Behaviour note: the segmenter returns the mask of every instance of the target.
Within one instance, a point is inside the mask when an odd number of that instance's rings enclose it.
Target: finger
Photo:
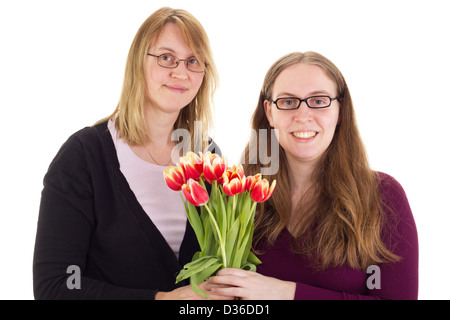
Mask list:
[[[215,294],[211,292],[208,292],[207,294],[210,299],[213,300],[234,300],[235,298],[234,296],[230,296],[222,295]]]
[[[238,287],[215,287],[211,289],[211,293],[216,296],[233,297],[240,297],[243,295],[244,291],[242,288]]]
[[[219,276],[233,276],[244,277],[252,275],[254,272],[250,271],[248,271],[236,268],[226,268],[219,270],[220,271],[216,274]]]
[[[216,284],[211,282],[208,282],[205,286],[205,290],[210,291],[211,291],[212,288],[217,287],[215,288],[220,287],[227,287],[227,285],[220,284]]]
[[[245,278],[236,276],[221,275],[217,275],[215,276],[210,278],[209,280],[209,284],[211,285],[224,287],[235,286],[240,286],[242,281]]]
[[[218,288],[225,287],[227,286],[217,285],[212,284],[208,281],[202,284],[202,289],[208,296],[211,300],[234,300],[234,296],[219,295],[215,295],[213,291],[210,289],[214,288]]]

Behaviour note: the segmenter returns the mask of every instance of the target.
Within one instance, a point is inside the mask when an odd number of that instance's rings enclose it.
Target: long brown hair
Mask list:
[[[294,211],[303,218],[290,230],[295,240],[291,248],[295,253],[308,255],[314,262],[315,267],[322,269],[332,266],[341,266],[345,264],[353,268],[364,270],[371,264],[398,260],[397,256],[388,250],[381,238],[381,231],[383,224],[383,212],[380,201],[379,182],[374,172],[369,166],[364,145],[357,126],[352,101],[346,82],[340,71],[330,60],[315,52],[294,52],[283,57],[276,61],[267,72],[257,105],[252,118],[252,127],[256,132],[258,147],[271,151],[270,138],[266,145],[258,145],[267,139],[260,140],[259,129],[266,129],[270,133],[271,127],[264,111],[264,100],[272,100],[272,90],[276,79],[282,71],[298,62],[320,66],[336,85],[340,106],[338,122],[332,142],[321,160],[320,164],[313,174],[313,186],[307,193],[306,202],[302,201],[295,206]],[[277,186],[273,195],[267,202],[260,205],[256,214],[254,244],[264,241],[271,246],[289,222],[291,213],[291,201],[288,174],[287,163],[285,152],[280,145],[279,150],[279,170],[273,175],[265,177],[270,181],[277,179]],[[243,155],[244,168],[247,175],[253,175],[261,171],[262,165],[259,159],[256,164],[249,163],[250,141]]]
[[[210,47],[208,36],[199,21],[188,12],[184,10],[165,7],[156,11],[146,19],[139,29],[130,48],[127,59],[122,90],[118,105],[113,114],[99,122],[115,119],[115,125],[121,136],[129,145],[143,144],[149,137],[144,115],[144,103],[146,95],[146,82],[144,74],[144,68],[148,50],[157,39],[165,24],[174,23],[180,30],[184,40],[190,49],[197,55],[204,59],[207,67],[205,72],[203,81],[195,98],[185,107],[181,110],[173,129],[185,128],[191,133],[191,141],[194,142],[194,123],[200,120],[203,133],[202,141],[204,150],[207,144],[209,131],[212,127],[212,114],[213,96],[217,86],[218,78],[217,72]]]

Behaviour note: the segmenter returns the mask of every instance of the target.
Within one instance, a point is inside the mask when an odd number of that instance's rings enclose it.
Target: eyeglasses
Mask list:
[[[334,98],[328,97],[330,96],[321,95],[319,96],[313,96],[303,99],[292,97],[285,97],[279,98],[273,102],[279,110],[291,110],[298,109],[303,101],[305,101],[308,107],[314,109],[321,109],[329,107],[333,101],[338,99],[338,97]]]
[[[179,59],[173,55],[169,53],[165,53],[160,55],[155,55],[148,53],[148,55],[157,58],[157,62],[159,66],[166,68],[172,68],[170,69],[177,68],[178,66],[180,61],[184,61],[186,64],[187,69],[193,72],[200,73],[204,72],[205,66],[206,68],[206,63],[204,64],[194,57],[191,57],[187,59]]]

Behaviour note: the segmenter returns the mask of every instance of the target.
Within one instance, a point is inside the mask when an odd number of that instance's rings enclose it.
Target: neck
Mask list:
[[[295,234],[300,230],[302,222],[305,221],[310,213],[308,209],[301,210],[307,208],[313,194],[308,192],[313,185],[313,174],[316,167],[316,162],[305,162],[294,159],[289,159],[289,156],[287,160],[288,166],[290,193],[291,209],[289,222],[287,226],[288,230],[293,234]]]
[[[176,142],[172,141],[171,138],[174,128],[175,122],[178,116],[178,113],[174,114],[166,113],[158,109],[147,106],[145,110],[145,117],[148,135],[148,139],[140,145],[132,146],[132,149],[135,154],[142,159],[148,162],[163,166],[174,165],[179,159],[179,154],[173,153]]]
[[[289,182],[292,195],[296,195],[300,196],[304,194],[312,185],[312,175],[316,167],[315,163],[309,162],[305,162],[294,159],[288,157],[287,162],[288,162]]]
[[[171,138],[174,129],[174,125],[176,120],[178,116],[178,113],[170,114],[165,113],[158,110],[154,108],[145,108],[145,114],[146,122],[149,139],[147,143],[153,145],[166,146],[174,144]]]

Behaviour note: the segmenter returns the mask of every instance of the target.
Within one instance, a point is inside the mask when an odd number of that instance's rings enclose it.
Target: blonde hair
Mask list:
[[[307,192],[307,197],[295,207],[295,212],[304,218],[293,229],[293,235],[296,240],[291,248],[295,253],[308,255],[319,269],[324,269],[330,266],[340,266],[346,264],[352,268],[364,270],[371,264],[388,261],[397,261],[398,257],[387,249],[381,238],[381,229],[383,225],[383,210],[380,202],[379,183],[376,175],[369,166],[364,146],[357,127],[351,96],[344,78],[339,70],[330,60],[315,52],[294,52],[283,57],[276,61],[267,72],[257,105],[252,118],[252,127],[258,133],[260,129],[271,129],[264,111],[264,100],[272,101],[272,92],[275,81],[281,72],[290,66],[299,63],[310,64],[320,66],[336,85],[340,104],[339,119],[332,142],[321,160],[321,164],[314,173],[314,187]],[[279,169],[277,173],[266,178],[270,181],[277,179],[277,188],[268,202],[260,204],[255,221],[255,244],[264,239],[269,245],[273,244],[290,219],[291,203],[286,154],[280,145],[279,150]],[[246,174],[251,175],[261,171],[262,164],[258,158],[257,164],[246,164],[244,167]],[[259,135],[257,148],[271,149],[271,144],[259,146]],[[244,161],[250,149],[250,142],[244,152]]]
[[[180,30],[184,40],[193,53],[205,60],[206,68],[203,81],[195,98],[185,107],[181,111],[174,125],[174,129],[187,129],[191,136],[191,141],[194,142],[194,123],[200,120],[202,131],[202,148],[205,149],[208,143],[208,135],[213,123],[212,117],[213,97],[218,80],[217,70],[214,62],[207,34],[198,20],[185,10],[164,7],[154,12],[140,27],[132,43],[127,59],[122,90],[118,105],[112,115],[99,122],[115,119],[115,125],[121,136],[128,144],[133,145],[142,144],[149,138],[144,113],[144,103],[146,96],[146,81],[144,73],[144,68],[148,50],[152,46],[167,23],[174,23]]]

